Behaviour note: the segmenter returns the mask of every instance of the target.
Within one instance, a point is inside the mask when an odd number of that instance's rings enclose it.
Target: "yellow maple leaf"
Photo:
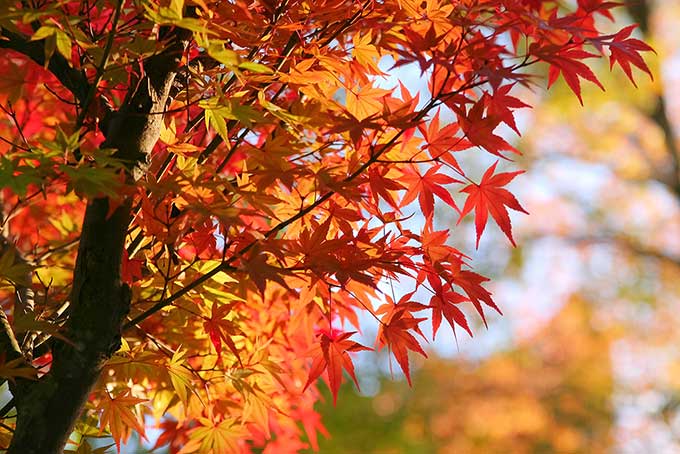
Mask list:
[[[185,367],[186,356],[187,350],[182,350],[180,346],[173,355],[167,366],[169,376],[174,389],[181,401],[186,405],[188,397],[188,392],[191,388],[192,375],[190,370]]]
[[[199,453],[200,454],[223,454],[240,453],[239,441],[248,431],[233,419],[226,419],[218,422],[207,418],[199,418],[198,421],[200,425],[191,431],[190,440],[177,454]]]

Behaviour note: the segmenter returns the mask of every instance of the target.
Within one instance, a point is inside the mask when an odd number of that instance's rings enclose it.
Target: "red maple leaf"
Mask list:
[[[372,193],[373,200],[377,204],[380,197],[396,210],[400,209],[394,198],[393,191],[405,189],[403,185],[399,182],[386,176],[388,170],[387,166],[380,169],[374,167],[368,170],[369,179],[369,183]]]
[[[353,363],[348,352],[353,352],[371,349],[349,339],[355,332],[333,332],[329,333],[321,333],[319,343],[313,349],[311,355],[313,359],[307,382],[304,387],[303,392],[326,370],[327,374],[329,387],[333,395],[334,406],[336,404],[338,391],[342,380],[342,368],[346,370],[357,387],[359,388],[358,382],[355,375]]]
[[[238,350],[231,336],[240,335],[244,334],[233,321],[227,319],[226,317],[233,309],[232,305],[228,304],[223,304],[213,303],[211,310],[211,315],[210,319],[205,320],[203,325],[206,332],[209,336],[212,343],[215,348],[219,360],[221,360],[222,344],[222,340],[236,357],[239,362],[241,361]]]
[[[429,306],[432,310],[432,317],[433,341],[444,317],[447,321],[456,336],[455,326],[456,324],[465,329],[472,337],[472,333],[464,314],[457,306],[458,304],[469,301],[466,297],[452,290],[445,289],[441,282],[440,278],[436,274],[428,273],[428,281],[435,293],[431,298]]]
[[[485,93],[484,98],[486,102],[488,115],[497,117],[501,121],[510,127],[519,135],[521,135],[517,127],[512,109],[532,107],[517,98],[509,95],[509,93],[513,85],[509,84],[500,87],[495,90],[493,94]]]
[[[408,189],[402,200],[402,206],[406,206],[418,197],[419,204],[422,211],[426,218],[430,218],[434,211],[434,195],[436,195],[449,205],[459,212],[460,211],[448,190],[441,185],[455,183],[461,183],[463,182],[441,173],[437,173],[442,165],[436,165],[432,167],[422,176],[416,172],[405,174],[402,178]]]
[[[504,159],[509,159],[500,152],[507,151],[518,154],[522,154],[504,139],[493,132],[504,118],[489,111],[485,114],[486,107],[483,98],[472,106],[467,113],[457,107],[451,107],[457,111],[460,124],[467,138],[471,143],[484,149],[494,155]]]
[[[469,194],[459,218],[458,223],[471,211],[475,209],[476,246],[479,247],[479,241],[486,225],[489,213],[514,246],[517,246],[512,236],[511,223],[506,207],[528,214],[526,210],[521,206],[513,194],[502,188],[524,171],[506,172],[493,175],[497,165],[498,161],[485,171],[480,184],[471,184],[460,190]]]
[[[121,263],[121,280],[127,284],[131,284],[143,277],[142,270],[145,261],[141,259],[130,259],[127,250],[123,248],[123,255]]]
[[[416,318],[412,315],[411,310],[416,311],[421,310],[423,305],[411,302],[403,302],[406,298],[402,298],[399,304],[395,305],[390,303],[382,305],[376,312],[378,314],[384,313],[377,337],[379,350],[386,345],[396,359],[407,379],[410,386],[411,384],[410,369],[408,359],[408,350],[414,351],[427,358],[427,355],[417,340],[409,331],[413,330],[424,338],[424,336],[419,327],[419,323],[427,319],[425,318]]]
[[[632,74],[631,64],[637,67],[648,74],[653,81],[653,76],[649,68],[640,55],[641,51],[655,51],[649,45],[638,39],[632,38],[628,38],[637,25],[633,24],[624,28],[613,36],[613,40],[608,45],[611,53],[610,58],[610,70],[616,62],[619,64],[633,84],[637,87]]]
[[[483,303],[497,311],[500,314],[502,314],[501,310],[495,303],[492,298],[492,294],[482,286],[483,283],[489,281],[489,279],[479,274],[469,270],[465,270],[461,268],[461,263],[454,263],[448,268],[451,273],[451,283],[461,288],[465,293],[479,314],[486,326],[487,324],[482,304]]]
[[[191,260],[197,257],[208,257],[215,252],[217,241],[215,234],[215,226],[210,219],[194,227],[192,232],[185,238],[186,245],[184,247],[180,248],[178,252],[181,257],[187,260]]]
[[[321,415],[317,412],[316,412],[312,406],[299,406],[293,410],[293,418],[297,421],[301,422],[313,451],[318,452],[319,448],[317,432],[322,434],[326,438],[330,438],[330,434],[323,424]]]
[[[581,95],[580,78],[587,80],[594,83],[603,90],[605,89],[590,67],[580,60],[588,58],[597,58],[597,55],[578,49],[571,48],[555,51],[556,45],[551,45],[540,49],[531,49],[532,53],[550,64],[548,82],[548,89],[556,81],[561,73],[567,84],[576,95],[583,106],[583,101]]]

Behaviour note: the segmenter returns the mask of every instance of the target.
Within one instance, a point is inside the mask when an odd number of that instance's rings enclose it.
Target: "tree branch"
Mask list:
[[[61,54],[55,53],[51,57],[47,68],[61,83],[64,87],[68,89],[81,104],[85,103],[90,85],[84,72],[71,67],[68,62]],[[21,34],[13,32],[4,28],[0,28],[0,48],[11,49],[28,57],[40,66],[45,66],[45,55],[44,40],[36,41],[30,41],[29,38]]]
[[[649,14],[650,16],[649,6],[646,0],[624,0],[624,3],[627,9],[629,14],[633,19],[634,21],[638,23],[640,30],[643,34],[647,35],[649,31]]]
[[[658,94],[654,111],[648,114],[649,118],[661,129],[666,147],[667,152],[671,161],[671,170],[672,174],[667,178],[663,179],[680,201],[680,150],[678,150],[675,133],[673,126],[670,122],[666,112],[665,103],[665,98]]]
[[[244,255],[254,247],[261,240],[255,239],[236,252],[228,259],[222,262],[180,290],[155,304],[150,308],[128,321],[123,327],[124,331],[134,326],[175,301],[219,273],[228,270],[233,262]],[[263,239],[268,239],[298,220],[302,218],[320,206],[335,194],[335,190],[328,190],[309,205],[301,209],[294,215],[285,220],[280,222],[264,233]],[[349,183],[365,172],[369,167],[378,161],[380,157],[397,144],[406,129],[406,127],[397,133],[365,162],[355,171],[340,182],[341,185]],[[440,102],[439,98],[432,98],[411,121],[415,124],[421,120]],[[472,83],[457,90],[454,94],[461,92],[477,84]]]
[[[568,243],[577,245],[610,244],[624,251],[647,258],[656,260],[665,264],[680,267],[680,256],[675,255],[653,248],[643,245],[628,236],[613,234],[589,235],[578,235],[560,236],[560,239]],[[552,235],[539,235],[532,236],[532,240],[552,237]]]
[[[680,202],[680,151],[677,144],[675,131],[673,126],[669,120],[666,110],[666,104],[664,96],[660,93],[657,97],[653,112],[648,112],[647,115],[660,129],[663,135],[666,147],[671,163],[670,175],[663,175],[657,179],[667,185],[673,192]],[[641,32],[648,37],[650,33],[650,26],[649,22],[650,14],[650,6],[648,0],[625,0],[625,4],[629,14],[638,24]]]
[[[0,233],[0,258],[9,253],[12,260],[12,268],[17,269],[17,275],[12,277],[12,283],[15,288],[15,299],[13,308],[14,322],[34,311],[34,293],[31,285],[32,277],[32,270],[27,264],[25,260],[12,242]],[[29,366],[32,355],[32,343],[27,339],[32,339],[32,333],[26,333],[22,341],[17,337],[17,333],[7,317],[4,310],[0,308],[0,352],[5,353],[5,361],[21,360],[22,365]],[[13,394],[17,395],[26,392],[33,382],[28,380],[18,379],[10,383],[10,388]]]
[[[11,326],[4,311],[5,310],[0,310],[0,351],[6,353],[6,361],[14,360],[22,357],[22,353]]]
[[[13,267],[23,274],[22,276],[13,276],[12,284],[15,286],[15,299],[13,311],[15,320],[16,320],[34,311],[34,292],[31,285],[32,277],[32,270],[15,246],[4,235],[0,235],[0,257],[9,254],[13,259]],[[5,351],[9,355],[7,359],[11,360],[20,358],[24,358],[25,351],[22,347],[4,311],[0,309],[0,323],[1,327],[0,340],[0,351]]]

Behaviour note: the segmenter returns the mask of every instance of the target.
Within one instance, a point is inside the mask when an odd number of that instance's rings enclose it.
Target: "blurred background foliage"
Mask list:
[[[479,363],[431,358],[423,362],[411,389],[402,381],[385,381],[376,397],[363,397],[347,390],[337,408],[325,406],[324,419],[334,438],[320,443],[322,453],[499,453],[571,453],[578,452],[601,453],[611,446],[611,429],[614,422],[613,410],[609,397],[612,391],[612,379],[609,351],[610,335],[590,325],[591,309],[587,302],[573,298],[545,328],[508,350],[495,352]]]
[[[500,255],[502,239],[484,241],[475,259],[496,282],[494,291],[505,313],[471,341],[458,337],[458,347],[435,346],[437,357],[419,363],[412,390],[401,380],[392,381],[385,367],[366,365],[363,372],[380,383],[369,387],[368,397],[345,387],[335,409],[329,399],[320,409],[332,438],[319,440],[321,453],[608,453],[680,453],[680,142],[680,3],[675,0],[627,0],[620,19],[641,24],[636,35],[650,43],[658,54],[647,58],[655,74],[653,82],[640,72],[634,72],[638,88],[631,87],[621,71],[593,64],[593,68],[608,90],[603,92],[593,85],[584,86],[584,109],[564,86],[556,86],[547,94],[540,90],[523,93],[522,99],[530,99],[534,109],[521,112],[520,166],[529,170],[512,187],[532,216],[512,218],[520,247]]]

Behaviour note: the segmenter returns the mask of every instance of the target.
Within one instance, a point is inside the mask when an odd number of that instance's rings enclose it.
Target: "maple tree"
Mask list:
[[[544,63],[549,69],[549,85],[561,75],[581,100],[581,79],[601,85],[582,59],[604,57],[631,77],[630,64],[648,72],[639,52],[652,49],[625,30],[604,34],[600,19],[612,19],[613,2],[581,0],[570,9],[552,1],[484,0],[436,1],[194,1],[108,0],[46,2],[25,0],[0,5],[0,105],[5,115],[0,125],[2,321],[0,371],[13,396],[0,410],[8,453],[58,453],[72,436],[71,451],[91,452],[87,438],[109,432],[118,447],[134,430],[143,438],[148,416],[163,429],[157,445],[169,444],[172,453],[277,452],[294,452],[315,441],[322,426],[312,406],[319,396],[315,379],[325,378],[336,400],[344,369],[354,379],[351,352],[370,349],[355,340],[362,312],[380,324],[375,347],[389,350],[410,381],[408,351],[424,354],[422,324],[430,317],[435,334],[443,321],[471,332],[462,306],[469,304],[485,323],[485,307],[500,311],[467,256],[449,242],[450,230],[437,230],[434,220],[436,198],[466,218],[474,215],[478,242],[490,215],[514,245],[507,209],[525,210],[505,187],[520,171],[499,172],[494,162],[479,180],[460,162],[459,152],[487,152],[508,163],[517,151],[496,130],[502,124],[516,130],[514,111],[527,105],[510,93],[513,86],[535,83],[529,67]],[[386,88],[385,60],[394,68],[412,67],[429,85],[417,94],[398,81]],[[429,302],[413,301],[414,292],[389,297],[378,289],[384,281],[432,293]],[[418,201],[424,224],[417,232],[407,226]]]
[[[493,239],[485,238],[485,249],[475,261],[476,267],[490,274],[504,273],[493,288],[505,299],[504,313],[468,354],[468,343],[462,343],[459,350],[443,347],[447,360],[428,359],[413,377],[414,389],[406,394],[406,384],[383,380],[375,397],[377,373],[371,365],[363,365],[363,397],[342,389],[342,406],[319,405],[326,427],[333,437],[319,442],[322,453],[396,452],[677,452],[680,448],[680,438],[675,430],[680,412],[678,309],[680,290],[680,249],[677,242],[680,217],[677,178],[679,92],[675,89],[674,56],[680,47],[675,30],[680,22],[680,5],[673,2],[629,1],[627,13],[638,23],[644,40],[652,43],[659,56],[648,62],[655,80],[638,80],[639,91],[629,85],[623,72],[609,73],[608,63],[602,61],[590,66],[609,91],[603,94],[596,86],[583,87],[588,110],[585,114],[564,84],[531,98],[532,110],[519,147],[524,154],[520,161],[530,174],[513,187],[532,216],[519,218],[513,227],[519,247],[508,254],[499,254]],[[575,312],[582,312],[578,326],[572,326]],[[351,423],[356,420],[367,421],[359,427]],[[596,340],[604,334],[606,344]]]

